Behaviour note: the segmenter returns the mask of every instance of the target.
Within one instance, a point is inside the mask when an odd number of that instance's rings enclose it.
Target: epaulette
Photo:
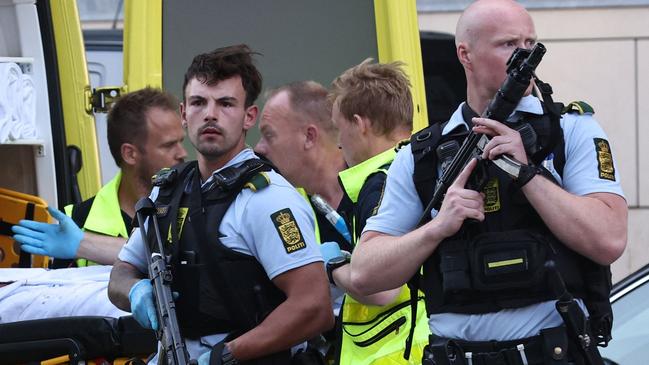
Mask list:
[[[151,182],[153,186],[158,186],[158,187],[166,185],[174,181],[177,175],[177,170],[174,168],[163,168],[156,173],[156,174],[151,177]]]
[[[272,169],[272,165],[255,157],[244,162],[239,167],[231,166],[221,170],[213,174],[213,181],[210,187],[204,190],[211,190],[212,186],[217,187],[222,191],[229,191],[233,189],[240,189],[243,187],[252,187],[251,190],[255,191],[264,188],[269,185],[270,180],[267,175],[261,173]]]
[[[243,187],[249,189],[253,192],[256,192],[265,188],[270,185],[270,179],[266,172],[260,172],[255,175],[251,177],[249,181]]]
[[[562,110],[561,114],[570,113],[575,113],[580,115],[589,114],[594,114],[594,109],[587,103],[583,101],[573,101],[565,106]]]
[[[410,138],[406,138],[408,139],[404,139],[400,141],[399,141],[395,147],[395,152],[398,152],[402,148],[410,144]]]

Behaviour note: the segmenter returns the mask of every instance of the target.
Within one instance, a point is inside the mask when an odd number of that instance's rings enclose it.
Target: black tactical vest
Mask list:
[[[591,315],[592,327],[600,343],[609,339],[612,314],[608,297],[612,283],[609,266],[602,266],[575,252],[562,243],[553,235],[510,177],[493,164],[487,163],[484,173],[487,183],[483,190],[485,194],[485,220],[481,222],[466,222],[457,234],[443,241],[435,252],[424,262],[422,286],[425,292],[428,313],[485,313],[498,311],[504,308],[517,308],[557,298],[544,266],[545,261],[553,260],[569,291],[575,296],[584,300]],[[411,136],[411,144],[415,165],[413,177],[418,194],[424,206],[431,200],[439,166],[443,161],[438,155],[438,147],[454,139],[461,145],[468,132],[453,132],[441,137],[441,126],[433,125]],[[558,112],[553,116],[544,105],[545,115],[523,114],[523,121],[528,122],[536,134],[536,146],[525,144],[530,162],[540,166],[546,157],[552,154],[556,171],[561,175],[565,161],[563,133],[559,124]],[[554,181],[552,174],[545,169],[544,175]]]
[[[156,205],[161,235],[172,256],[171,260],[173,277],[172,290],[181,294],[176,302],[180,328],[184,337],[195,338],[205,335],[219,333],[241,334],[258,325],[264,317],[285,300],[285,296],[269,279],[260,263],[253,257],[232,250],[221,243],[219,228],[224,215],[246,183],[260,176],[260,171],[270,171],[270,166],[258,159],[251,159],[239,167],[227,168],[216,174],[213,184],[201,189],[200,175],[196,161],[184,163],[155,176],[159,190]]]

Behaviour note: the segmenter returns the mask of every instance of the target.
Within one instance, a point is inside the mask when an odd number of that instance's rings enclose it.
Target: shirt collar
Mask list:
[[[512,116],[518,112],[522,112],[539,115],[543,115],[543,108],[541,102],[536,96],[529,95],[522,98],[516,108]],[[462,114],[462,107],[465,103],[464,101],[455,111],[442,130],[442,135],[446,135],[458,128],[463,128],[464,130],[468,130],[468,125],[464,121]]]
[[[229,161],[222,167],[214,171],[210,177],[206,181],[201,184],[204,186],[209,183],[213,180],[215,174],[228,167],[233,166],[239,165],[247,160],[254,158],[258,158],[254,153],[251,148],[245,148],[241,151],[234,157]]]

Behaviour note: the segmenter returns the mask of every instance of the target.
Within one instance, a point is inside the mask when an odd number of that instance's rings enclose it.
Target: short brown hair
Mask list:
[[[133,144],[139,147],[143,146],[146,142],[148,136],[146,114],[152,108],[156,107],[164,110],[173,111],[177,111],[178,105],[177,99],[171,94],[156,88],[147,87],[142,89],[125,94],[119,97],[110,110],[107,117],[107,138],[110,151],[117,165],[121,167],[123,162],[121,154],[121,148],[122,144],[127,143]]]
[[[331,118],[332,104],[328,97],[328,90],[318,83],[310,80],[308,81],[298,81],[290,83],[269,91],[266,97],[267,100],[280,93],[286,91],[288,95],[289,100],[293,113],[303,122],[313,121],[327,134],[335,139],[337,135],[337,130],[333,123]]]
[[[373,131],[379,135],[386,135],[398,128],[412,130],[413,106],[409,79],[401,67],[405,64],[401,62],[396,62],[385,64],[372,63],[373,59],[369,58],[358,65],[347,70],[333,81],[329,97],[332,102],[337,102],[341,113],[347,120],[352,120],[354,113],[373,120]]]
[[[240,76],[246,94],[245,107],[252,105],[260,94],[262,86],[262,77],[260,73],[253,63],[252,56],[255,53],[246,44],[240,44],[231,46],[219,48],[207,53],[200,54],[195,57],[185,73],[183,85],[183,101],[185,98],[185,91],[188,84],[194,78],[208,85],[212,85],[235,76]]]

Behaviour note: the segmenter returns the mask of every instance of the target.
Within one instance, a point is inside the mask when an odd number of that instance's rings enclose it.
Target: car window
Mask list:
[[[646,282],[631,292],[622,297],[613,303],[613,307],[614,321],[612,335],[613,339],[607,348],[600,348],[601,355],[621,365],[628,364],[638,364],[641,358],[646,358],[649,351],[649,282]]]

